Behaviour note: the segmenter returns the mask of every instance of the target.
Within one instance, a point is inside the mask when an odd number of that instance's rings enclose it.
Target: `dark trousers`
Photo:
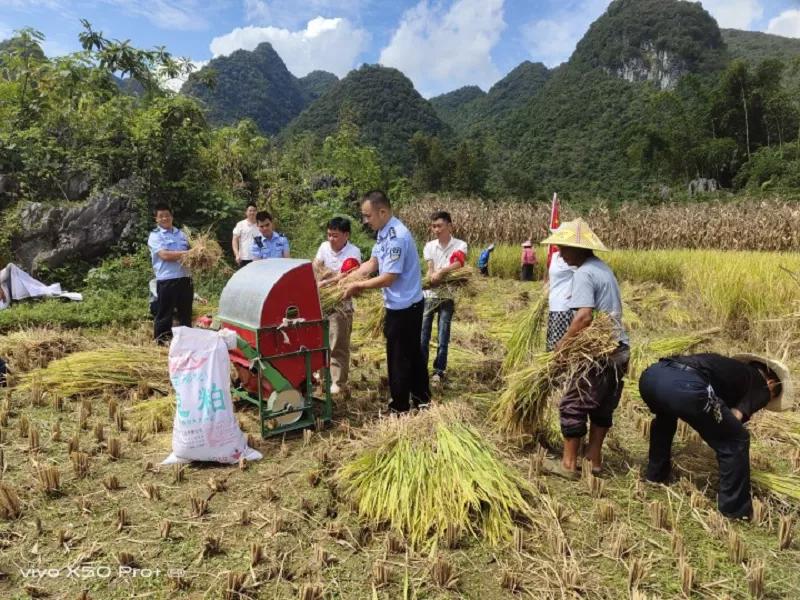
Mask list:
[[[242,259],[244,260],[240,260],[238,267],[238,268],[242,268],[251,263],[252,262],[254,262],[252,260],[248,260]]]
[[[455,308],[454,301],[450,299],[431,298],[426,300],[422,324],[421,347],[424,363],[427,367],[429,356],[429,346],[432,335],[432,330],[434,317],[438,314],[438,342],[436,355],[433,364],[434,372],[441,375],[446,371],[451,324]]]
[[[674,363],[663,360],[646,369],[640,378],[639,387],[642,398],[655,416],[651,425],[649,456],[646,477],[650,481],[664,482],[668,479],[671,469],[671,446],[679,418],[686,421],[715,452],[719,464],[720,482],[718,497],[718,506],[721,513],[733,518],[748,516],[753,512],[750,491],[749,434],[747,430],[724,403],[718,399],[709,385],[699,373],[682,369]]]
[[[522,264],[521,266],[520,277],[522,281],[534,281],[534,264]]]
[[[186,326],[191,326],[193,293],[193,286],[191,278],[185,277],[157,282],[157,312],[154,319],[154,339],[161,344],[167,343],[172,337],[173,318],[177,320],[179,325]]]
[[[621,345],[610,354],[605,363],[582,376],[574,379],[569,383],[559,403],[559,416],[562,435],[566,438],[581,438],[587,434],[587,419],[593,426],[609,428],[613,425],[613,413],[618,405],[623,389],[623,378],[626,374],[630,357],[630,351],[628,345]]]
[[[386,309],[384,332],[386,342],[389,384],[392,400],[389,407],[397,411],[403,412],[411,409],[411,398],[413,397],[418,405],[428,403],[430,399],[430,391],[426,363],[422,355],[420,344],[424,304],[422,300],[405,309],[397,310]]]
[[[480,274],[484,276],[489,276],[489,269],[488,265],[486,266],[480,266],[479,269]]]

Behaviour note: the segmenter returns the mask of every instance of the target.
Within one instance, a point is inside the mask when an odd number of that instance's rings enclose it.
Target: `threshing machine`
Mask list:
[[[235,331],[238,336],[238,347],[230,352],[231,360],[238,375],[239,385],[233,389],[233,397],[257,405],[260,417],[262,438],[317,424],[317,420],[330,421],[332,410],[330,389],[328,321],[322,315],[317,285],[310,260],[282,259],[257,260],[238,270],[227,283],[220,296],[218,319],[220,326]],[[314,373],[319,373],[322,398],[314,396]]]

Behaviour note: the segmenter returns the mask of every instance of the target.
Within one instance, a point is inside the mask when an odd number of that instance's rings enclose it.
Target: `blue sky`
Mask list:
[[[16,29],[30,25],[46,34],[45,51],[52,55],[78,50],[79,18],[85,18],[110,38],[129,39],[140,48],[164,45],[176,55],[188,57],[200,64],[217,55],[227,54],[239,48],[251,49],[263,41],[270,41],[295,75],[301,76],[314,69],[325,69],[341,76],[362,63],[380,63],[400,69],[413,80],[417,89],[427,97],[470,84],[487,88],[523,60],[540,61],[552,67],[567,59],[590,23],[603,13],[610,0],[216,0],[0,0],[0,39]],[[702,5],[724,26],[800,37],[800,0],[703,0]]]

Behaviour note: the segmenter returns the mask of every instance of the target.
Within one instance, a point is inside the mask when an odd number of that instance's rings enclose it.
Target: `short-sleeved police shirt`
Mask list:
[[[372,249],[371,256],[376,258],[378,262],[379,274],[390,273],[398,275],[392,285],[382,289],[386,309],[395,310],[404,309],[423,299],[420,265],[416,247],[412,234],[399,219],[393,216],[378,233],[377,242]]]
[[[270,258],[281,258],[289,254],[289,242],[287,238],[276,232],[273,232],[272,237],[268,238],[260,235],[255,237],[251,249],[252,258],[255,260]]]
[[[622,324],[622,304],[620,290],[616,279],[610,267],[597,257],[591,256],[575,271],[572,280],[572,288],[568,307],[573,309],[592,308],[609,314],[615,322],[618,340],[622,343],[628,344],[629,340]]]
[[[190,276],[188,270],[183,267],[179,261],[165,261],[158,256],[158,252],[162,250],[175,251],[183,251],[189,249],[188,241],[183,231],[175,227],[169,230],[157,226],[149,235],[148,242],[154,272],[157,280],[162,281]]]

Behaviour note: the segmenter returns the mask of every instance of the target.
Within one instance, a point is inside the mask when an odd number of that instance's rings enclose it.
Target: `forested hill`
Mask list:
[[[307,108],[284,132],[284,138],[304,132],[311,132],[323,137],[334,132],[343,119],[357,126],[362,142],[376,147],[387,162],[401,167],[405,170],[410,168],[412,160],[409,141],[416,132],[432,135],[449,136],[449,128],[437,115],[431,104],[416,91],[411,81],[399,70],[373,65],[365,65],[352,71]]]
[[[211,122],[217,124],[230,124],[245,118],[252,119],[265,134],[276,134],[314,100],[327,90],[337,79],[333,74],[316,71],[299,80],[289,72],[281,58],[269,43],[260,43],[254,51],[239,50],[228,56],[217,57],[199,71],[191,74],[182,89],[182,93],[196,98],[204,104]]]
[[[767,59],[776,59],[787,61],[800,57],[800,39],[788,38],[761,32],[745,31],[733,29],[722,29],[721,32],[731,58],[748,60],[755,63],[759,63]]]
[[[499,120],[510,116],[512,112],[526,105],[542,88],[552,73],[541,63],[532,63],[526,60],[515,68],[499,81],[486,93],[476,86],[468,86],[455,91],[432,98],[431,103],[439,116],[455,130],[462,134],[471,132],[478,128],[490,127]]]

